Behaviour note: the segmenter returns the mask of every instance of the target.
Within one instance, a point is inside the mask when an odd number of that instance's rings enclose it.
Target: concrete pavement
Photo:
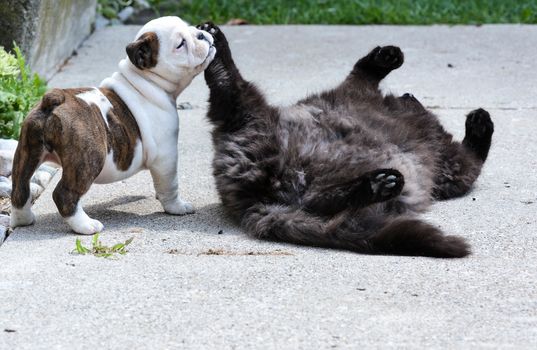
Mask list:
[[[94,186],[85,199],[86,211],[105,225],[101,240],[109,245],[135,236],[127,255],[115,260],[70,254],[77,238],[62,221],[50,197],[58,175],[36,203],[37,224],[16,230],[0,248],[0,349],[187,348],[247,349],[386,348],[502,348],[533,349],[537,343],[537,157],[537,70],[533,69],[537,50],[537,26],[502,25],[475,27],[314,26],[238,27],[224,28],[242,75],[258,84],[273,103],[290,103],[310,92],[334,86],[348,73],[355,61],[376,45],[395,44],[402,48],[407,59],[402,68],[391,73],[383,85],[396,93],[410,92],[439,115],[445,127],[460,139],[464,133],[464,115],[473,108],[488,108],[496,125],[494,142],[486,165],[474,191],[464,198],[435,204],[426,217],[446,231],[467,237],[475,253],[461,260],[371,256],[251,240],[223,215],[209,168],[212,156],[208,122],[204,119],[208,91],[201,76],[178,99],[190,102],[195,109],[181,111],[180,174],[182,195],[196,206],[197,214],[181,217],[163,215],[147,171],[117,184]],[[49,84],[54,87],[95,85],[112,73],[138,26],[109,27],[95,33]],[[89,245],[90,237],[81,237]]]

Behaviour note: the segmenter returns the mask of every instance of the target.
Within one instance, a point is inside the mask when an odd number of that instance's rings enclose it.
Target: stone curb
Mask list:
[[[11,211],[11,205],[10,198],[12,190],[11,173],[13,158],[18,142],[15,140],[0,140],[0,200],[2,200],[2,204],[0,216],[0,246],[5,242],[12,230],[9,226],[10,224],[10,219],[9,215]],[[57,172],[58,168],[45,163],[36,170],[30,181],[30,187],[32,202],[36,201]]]

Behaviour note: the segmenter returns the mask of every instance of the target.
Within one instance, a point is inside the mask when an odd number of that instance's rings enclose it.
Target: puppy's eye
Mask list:
[[[184,38],[181,43],[176,47],[176,49],[180,49],[185,43],[185,42]]]

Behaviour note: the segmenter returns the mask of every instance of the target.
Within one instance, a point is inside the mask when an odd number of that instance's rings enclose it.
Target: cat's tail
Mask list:
[[[422,256],[441,258],[459,258],[470,254],[469,246],[462,237],[444,235],[438,228],[419,220],[405,217],[388,220],[381,224],[364,225],[360,232],[353,232],[344,224],[335,225],[298,209],[275,205],[257,205],[250,209],[243,218],[242,223],[249,234],[257,238],[287,242],[296,244],[349,250],[367,254]]]
[[[445,235],[437,228],[425,222],[411,218],[398,218],[388,223],[377,232],[372,235],[368,240],[374,253],[379,254],[400,255],[423,256],[442,258],[458,258],[466,256],[470,254],[470,247],[462,237]]]

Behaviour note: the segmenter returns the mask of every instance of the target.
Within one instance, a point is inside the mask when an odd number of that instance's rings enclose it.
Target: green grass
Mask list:
[[[284,0],[261,1],[239,0],[232,1],[220,0],[150,0],[151,4],[158,9],[160,15],[177,15],[194,24],[210,19],[216,23],[222,24],[233,18],[242,18],[253,24],[432,24],[437,23],[454,24],[517,23],[537,23],[537,0],[374,0],[352,0],[346,1],[324,0],[300,0],[296,1]]]
[[[83,255],[92,254],[97,257],[111,258],[116,256],[116,254],[124,255],[128,252],[125,248],[133,241],[134,237],[129,239],[124,242],[118,243],[110,247],[103,245],[99,239],[99,234],[97,233],[93,235],[92,242],[92,247],[88,248],[84,246],[79,238],[76,239],[75,244],[75,248],[72,253]]]
[[[36,74],[33,74],[28,66],[22,53],[18,46],[14,45],[13,53],[6,52],[0,45],[0,138],[9,138],[18,139],[23,120],[31,109],[39,100],[45,92],[47,87],[45,81]]]

